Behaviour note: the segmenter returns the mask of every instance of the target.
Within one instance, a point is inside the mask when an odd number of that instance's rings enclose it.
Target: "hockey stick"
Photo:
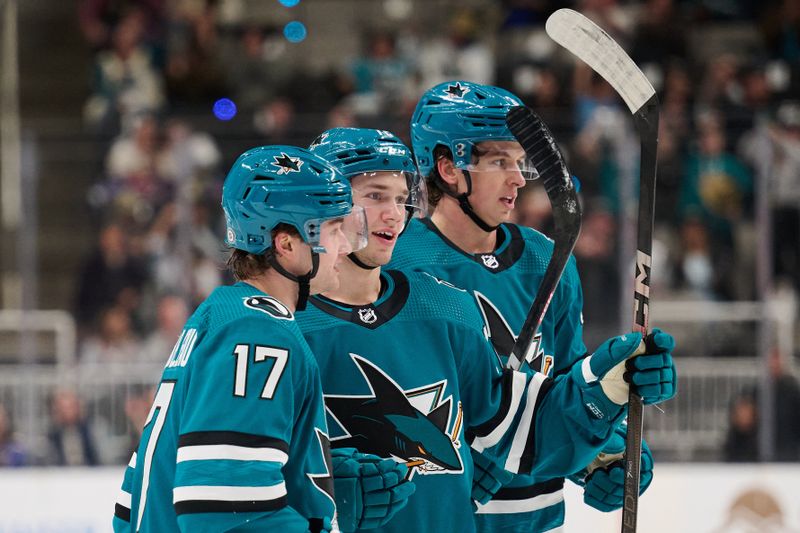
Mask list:
[[[641,332],[644,337],[648,330],[649,308],[649,291],[653,224],[654,220],[658,133],[659,103],[655,91],[649,81],[622,48],[603,30],[578,12],[568,9],[559,9],[549,17],[546,23],[546,31],[553,40],[570,51],[603,77],[623,99],[631,111],[641,142],[640,190],[637,229],[636,273],[634,283],[634,317],[633,330]],[[641,398],[631,392],[629,396],[629,407],[625,459],[626,470],[622,522],[622,533],[635,533],[637,523],[643,417]]]
[[[533,302],[520,332],[516,340],[507,366],[517,371],[527,359],[532,369],[541,370],[541,358],[538,353],[538,343],[533,343],[579,234],[581,225],[581,210],[574,184],[564,162],[563,158],[549,129],[533,111],[523,106],[518,106],[508,112],[506,122],[510,130],[520,144],[540,175],[552,207],[555,228],[553,232],[554,248],[549,262]]]

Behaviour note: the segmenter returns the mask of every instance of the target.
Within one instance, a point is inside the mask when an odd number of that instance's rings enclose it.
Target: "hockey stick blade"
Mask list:
[[[658,98],[651,84],[625,51],[603,30],[580,13],[569,9],[561,9],[551,14],[546,23],[546,31],[552,39],[578,57],[606,80],[623,99],[633,115],[635,125],[641,140],[640,192],[637,227],[636,271],[634,285],[634,313],[633,330],[641,332],[644,337],[648,332],[649,312],[649,289],[655,201],[659,108]],[[643,420],[643,406],[641,398],[631,391],[629,398],[628,426],[624,461],[626,470],[623,500],[622,533],[635,533],[637,524]]]
[[[653,86],[627,54],[605,31],[583,15],[571,9],[565,8],[556,11],[547,19],[545,29],[549,36],[556,42],[579,58],[607,81],[624,100],[632,113],[636,113],[655,93]]]
[[[541,359],[535,351],[536,346],[533,341],[539,329],[580,232],[581,222],[581,210],[574,184],[558,147],[549,129],[531,109],[519,105],[508,112],[506,122],[510,130],[522,147],[540,175],[552,207],[555,228],[553,234],[554,245],[552,254],[534,300],[508,359],[508,367],[517,370],[526,360],[535,370],[541,370]]]

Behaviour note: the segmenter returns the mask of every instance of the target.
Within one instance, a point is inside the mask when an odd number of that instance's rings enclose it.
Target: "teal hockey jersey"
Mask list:
[[[390,268],[424,271],[470,291],[492,303],[486,307],[497,312],[486,318],[496,323],[494,330],[505,331],[504,335],[493,335],[492,340],[499,354],[509,354],[534,299],[552,252],[553,241],[533,229],[505,223],[498,228],[495,250],[481,254],[470,254],[461,250],[439,231],[430,219],[413,219],[397,243]],[[496,494],[492,501],[479,508],[477,516],[480,531],[533,532],[549,531],[562,525],[564,520],[563,478],[544,479],[540,476],[519,475]],[[539,344],[533,353],[542,357],[541,370],[551,376],[567,371],[575,361],[585,356],[587,350],[582,339],[582,291],[575,261],[573,256],[568,262],[534,342]]]
[[[489,452],[511,471],[534,471],[543,476],[565,475],[588,463],[596,455],[610,430],[610,421],[593,420],[565,375],[553,381],[540,374],[501,371],[501,362],[487,336],[491,335],[481,314],[487,315],[471,294],[422,272],[383,271],[381,297],[371,305],[351,306],[320,296],[312,297],[308,309],[298,314],[298,323],[320,365],[332,447],[351,447],[408,464],[417,489],[407,505],[380,531],[403,533],[414,531],[475,531],[470,495],[473,469],[469,446]],[[576,417],[586,424],[587,431],[573,432]],[[544,426],[536,420],[557,418],[561,420]],[[575,405],[575,411],[564,415],[563,405]],[[550,460],[535,461],[540,454]]]
[[[325,519],[335,520],[329,448],[318,367],[290,312],[281,302],[242,282],[233,286],[217,288],[189,319],[167,362],[138,446],[127,468],[113,518],[114,532],[190,531],[195,532],[258,531],[304,532],[318,530]]]

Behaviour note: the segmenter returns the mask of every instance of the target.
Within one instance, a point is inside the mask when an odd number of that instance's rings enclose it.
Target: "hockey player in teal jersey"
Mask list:
[[[336,530],[331,465],[318,366],[294,320],[294,309],[303,307],[309,294],[338,287],[337,263],[366,235],[363,211],[352,209],[350,184],[326,162],[302,148],[271,146],[252,149],[239,156],[225,181],[222,198],[227,224],[226,244],[233,249],[228,263],[239,283],[216,289],[189,319],[171,354],[165,354],[166,365],[138,447],[129,463],[115,509],[113,524],[115,532],[144,531],[153,532],[176,531],[205,532],[238,531],[267,531],[296,532]]]
[[[522,102],[504,89],[456,80],[433,87],[422,96],[413,115],[411,125],[412,146],[419,171],[427,181],[433,213],[430,218],[412,221],[397,245],[390,267],[405,270],[421,270],[468,290],[489,302],[494,329],[506,331],[492,338],[499,353],[508,354],[523,323],[551,255],[552,242],[536,230],[507,223],[519,190],[532,175],[526,172],[525,154],[505,124],[506,111]],[[537,532],[554,530],[564,523],[563,477],[515,476],[485,505],[480,506],[476,517],[480,531]],[[533,354],[541,356],[541,370],[551,376],[577,370],[585,364],[587,351],[582,339],[582,292],[575,260],[570,258],[536,338]],[[669,334],[657,333],[647,355],[633,360],[629,365],[654,364],[659,367],[654,383],[634,382],[647,403],[668,399],[675,393],[675,373],[669,353],[673,343]],[[585,484],[584,501],[604,511],[620,507],[623,488],[619,461],[610,468],[600,468],[589,475],[585,469],[574,476],[576,483]],[[652,459],[644,446],[641,487],[645,490],[652,477]],[[494,467],[488,461],[479,477],[491,476]],[[605,452],[618,452],[618,436]],[[481,467],[483,459],[476,456],[476,463]]]
[[[628,386],[618,374],[616,400],[610,400],[604,385],[588,384],[585,376],[602,375],[632,354],[642,337],[615,338],[590,365],[588,374],[568,374],[551,381],[541,374],[501,371],[500,361],[487,337],[505,336],[505,329],[487,328],[486,323],[498,325],[490,302],[424,273],[380,270],[390,259],[398,237],[411,214],[419,211],[418,177],[408,149],[390,132],[337,127],[324,133],[311,146],[312,151],[325,157],[352,181],[355,204],[366,210],[370,231],[368,245],[341,264],[341,287],[312,298],[307,310],[298,314],[298,322],[320,365],[334,459],[339,447],[353,448],[406,463],[417,488],[406,507],[380,529],[387,532],[454,531],[465,533],[475,530],[472,502],[473,461],[469,449],[489,449],[509,471],[533,472],[549,477],[570,473],[588,463],[610,437],[623,414]],[[339,486],[349,481],[334,468],[337,502],[345,498]],[[338,510],[343,530],[348,510],[340,504]],[[358,490],[349,500],[358,501]]]

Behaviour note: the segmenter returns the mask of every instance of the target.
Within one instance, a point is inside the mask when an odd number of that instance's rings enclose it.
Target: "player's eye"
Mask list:
[[[383,197],[383,195],[379,192],[374,192],[366,194],[366,198],[377,201],[382,201]]]
[[[425,454],[427,454],[427,452],[423,446],[422,445],[418,445],[418,449],[420,453]]]

